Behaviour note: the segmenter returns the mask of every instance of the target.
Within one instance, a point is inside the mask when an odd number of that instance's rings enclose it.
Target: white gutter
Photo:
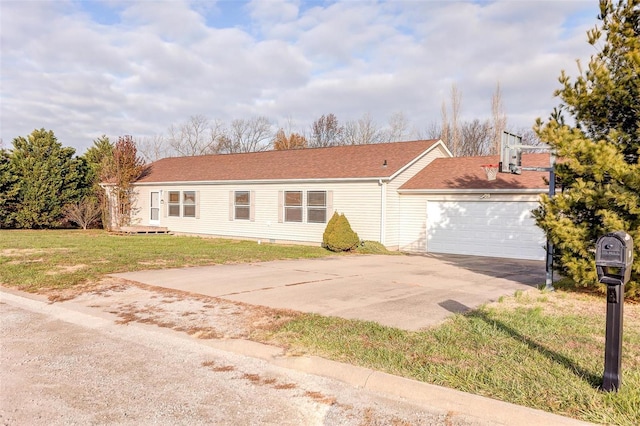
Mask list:
[[[304,179],[276,179],[254,180],[226,180],[204,181],[167,181],[145,182],[134,182],[134,185],[139,186],[179,185],[227,185],[250,184],[274,184],[285,183],[289,184],[293,182],[298,183],[317,183],[340,182],[375,182],[388,181],[390,178],[387,176],[383,177],[351,178],[326,178]]]
[[[548,189],[544,188],[534,189],[529,188],[497,189],[486,188],[484,189],[399,189],[397,193],[404,194],[476,194],[492,193],[505,194],[522,193],[529,194],[538,194],[547,193]]]

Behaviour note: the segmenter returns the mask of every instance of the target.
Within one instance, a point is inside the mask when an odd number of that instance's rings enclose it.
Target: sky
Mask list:
[[[324,114],[334,113],[341,123],[369,115],[382,129],[394,114],[402,113],[417,136],[441,119],[442,102],[449,103],[453,84],[461,95],[461,119],[491,118],[491,99],[499,83],[510,129],[532,128],[537,116],[546,119],[560,100],[553,95],[562,69],[574,78],[579,73],[576,59],[585,64],[596,49],[587,43],[586,31],[597,25],[598,1],[565,0],[453,1],[268,0],[236,1],[190,0],[51,0],[0,0],[0,135],[4,148],[11,148],[13,139],[41,128],[53,131],[62,145],[75,147],[79,155],[103,134],[115,141],[118,136],[131,135],[137,139],[166,134],[170,125],[178,125],[197,115],[222,122],[266,116],[275,130],[282,127],[308,133],[311,123]]]

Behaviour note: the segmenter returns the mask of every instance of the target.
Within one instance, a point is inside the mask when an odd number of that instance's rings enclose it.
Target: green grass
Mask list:
[[[96,230],[87,231],[73,230],[39,231],[21,230],[0,231],[0,282],[29,291],[35,291],[47,288],[61,288],[72,287],[81,283],[98,279],[106,274],[136,270],[208,265],[283,259],[324,257],[333,254],[319,247],[294,245],[258,244],[256,242],[194,237],[179,237],[168,235],[151,235],[119,236]]]
[[[605,302],[598,298],[573,294],[546,294],[542,297],[520,292],[515,296],[464,315],[458,315],[437,328],[419,332],[404,331],[372,323],[311,315],[302,315],[262,338],[289,348],[294,353],[308,353],[410,378],[593,422],[622,425],[640,425],[640,325],[638,321],[639,306],[629,305],[635,316],[625,324],[623,356],[623,384],[619,393],[604,393],[598,390],[602,380],[604,352]],[[598,311],[584,308],[595,304],[603,308]]]
[[[511,297],[501,297],[499,301],[464,315],[456,315],[442,325],[425,331],[411,332],[383,326],[375,323],[303,314],[273,330],[256,330],[253,339],[287,347],[291,353],[308,353],[415,379],[598,423],[625,425],[640,425],[640,305],[625,303],[622,386],[618,393],[600,393],[604,360],[605,301],[603,297],[559,291],[554,292],[520,291]],[[315,258],[334,254],[318,247],[274,245],[243,241],[155,235],[151,236],[114,236],[101,231],[0,231],[0,280],[3,284],[30,291],[72,287],[87,281],[94,281],[109,273],[149,269],[296,258]],[[373,244],[369,249],[379,252]]]

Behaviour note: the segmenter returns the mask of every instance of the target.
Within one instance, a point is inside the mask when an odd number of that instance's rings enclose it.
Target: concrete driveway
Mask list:
[[[132,272],[112,275],[154,286],[174,289],[252,304],[346,318],[372,321],[385,325],[410,330],[415,330],[436,325],[453,313],[462,313],[505,295],[512,295],[515,291],[530,289],[545,283],[545,262],[456,255],[406,255],[400,256],[365,255],[333,257],[309,260],[290,260],[243,264]]]

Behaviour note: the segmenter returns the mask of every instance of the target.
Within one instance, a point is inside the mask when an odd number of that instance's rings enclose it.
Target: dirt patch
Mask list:
[[[277,327],[301,314],[294,311],[282,310],[230,301],[171,289],[150,286],[121,279],[108,277],[97,283],[66,289],[57,290],[48,292],[50,302],[62,302],[72,300],[117,316],[117,323],[126,324],[133,322],[149,324],[182,332],[201,339],[248,338],[258,331],[264,332]]]
[[[138,263],[139,265],[150,266],[163,266],[167,265],[168,262],[167,261],[163,259],[158,259],[160,260],[148,261],[139,261]]]
[[[7,262],[7,264],[12,265],[16,265],[34,263],[40,263],[44,262],[44,259],[42,258],[38,258],[36,259],[30,259],[18,260],[14,260]]]
[[[48,250],[40,249],[6,249],[0,250],[0,257],[23,257],[44,254],[48,254],[54,252],[62,252],[69,251],[69,249],[63,248],[53,248]]]
[[[46,275],[56,275],[60,274],[73,273],[77,271],[81,270],[87,267],[87,265],[83,264],[76,264],[78,265],[56,266],[55,269],[50,271],[46,272]]]

